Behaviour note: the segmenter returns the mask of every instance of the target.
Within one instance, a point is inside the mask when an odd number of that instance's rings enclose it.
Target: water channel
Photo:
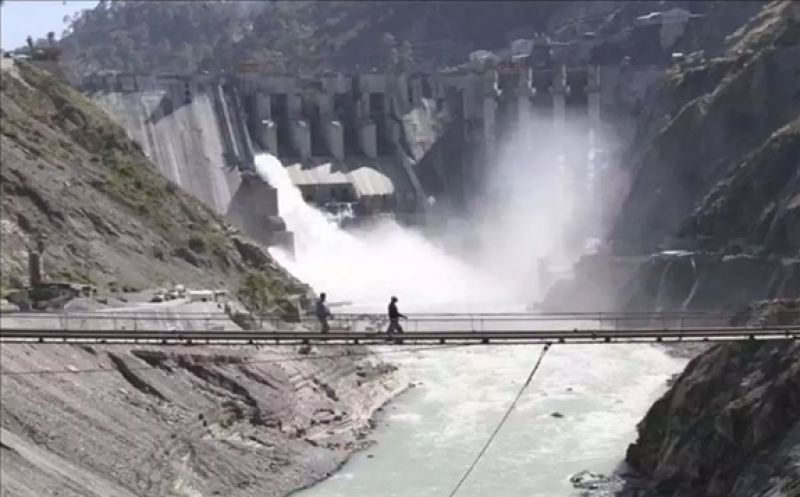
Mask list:
[[[638,345],[569,345],[552,347],[525,394],[488,451],[458,494],[463,497],[564,497],[576,495],[568,477],[584,469],[609,473],[621,460],[628,444],[635,439],[635,425],[664,388],[668,378],[683,366],[684,361],[670,357],[653,347]],[[474,459],[512,401],[540,353],[542,346],[489,346],[405,355],[396,359],[419,385],[392,403],[380,417],[374,447],[353,457],[340,473],[299,495],[303,497],[438,497],[448,495]]]

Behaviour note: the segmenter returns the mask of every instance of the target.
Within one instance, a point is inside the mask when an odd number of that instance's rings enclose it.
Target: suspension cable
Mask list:
[[[449,494],[449,497],[454,497],[480,461],[502,428],[535,375],[541,365],[544,358],[551,346],[549,342],[542,350],[537,361],[533,367],[527,379],[518,392],[515,398],[505,413],[503,417],[475,459],[454,488]]]

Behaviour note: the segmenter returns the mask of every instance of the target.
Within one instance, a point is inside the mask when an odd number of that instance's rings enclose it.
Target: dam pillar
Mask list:
[[[311,157],[311,136],[309,124],[305,119],[298,119],[300,118],[291,120],[290,126],[291,126],[290,130],[292,141],[298,152],[301,159],[307,159]]]
[[[497,133],[496,128],[496,109],[497,105],[496,98],[497,98],[496,75],[496,71],[488,71],[487,77],[484,81],[483,102],[483,129],[486,154],[490,161],[494,159]]]
[[[297,150],[301,159],[307,159],[311,157],[311,132],[308,121],[302,118],[302,103],[300,95],[296,94],[289,94],[287,99],[290,130],[290,136],[293,144]]]
[[[293,234],[287,231],[285,223],[279,215],[278,202],[278,190],[255,174],[242,174],[242,180],[240,185],[231,201],[227,216],[232,223],[238,226],[254,239],[268,246],[279,246],[293,253]]]
[[[533,91],[531,83],[531,70],[524,66],[519,69],[519,82],[515,91],[517,99],[517,120],[520,127],[529,121],[533,111],[533,107],[531,99],[533,95]]]
[[[411,105],[413,100],[411,97],[409,83],[409,76],[405,73],[398,75],[394,83],[395,88],[391,88],[387,96],[392,92],[396,95],[395,99],[388,98],[391,100],[395,100],[398,106],[398,112],[404,115]],[[387,102],[387,109],[391,109],[390,108]]]
[[[365,155],[370,158],[377,158],[378,155],[377,150],[377,127],[371,120],[367,119],[366,122],[362,123],[359,130],[360,146]]]
[[[422,77],[415,77],[409,81],[411,97],[411,103],[414,107],[418,107],[422,105],[423,95]]]
[[[334,93],[323,92],[319,94],[319,103],[321,124],[326,145],[329,151],[333,157],[340,160],[344,159],[344,133],[343,124],[336,117],[334,113]]]
[[[558,65],[554,70],[553,77],[553,81],[551,89],[553,101],[553,124],[556,140],[558,141],[556,150],[559,155],[563,154],[562,143],[561,138],[565,129],[566,113],[566,92],[565,69],[562,65]]]
[[[272,119],[271,100],[270,95],[258,92],[256,95],[257,117],[256,122],[256,136],[262,148],[266,149],[274,155],[278,157],[278,144],[277,123]]]
[[[330,118],[332,119],[326,119],[325,124],[325,135],[328,147],[332,156],[339,160],[344,159],[344,131],[342,123],[338,120]]]
[[[386,131],[387,139],[392,143],[398,143],[402,132],[402,124],[392,118],[392,114],[393,106],[397,105],[396,100],[388,93],[383,95],[384,107],[383,114],[379,117],[383,120]]]
[[[602,221],[604,215],[602,211],[603,204],[602,199],[603,191],[600,178],[604,176],[603,166],[600,156],[600,147],[602,146],[603,136],[600,101],[601,96],[600,89],[600,77],[597,66],[589,66],[587,72],[587,85],[586,89],[588,100],[588,113],[590,133],[590,148],[591,154],[590,169],[591,179],[587,178],[591,210],[590,214],[595,225]]]
[[[359,144],[364,154],[368,157],[373,158],[377,158],[377,126],[370,117],[371,113],[369,95],[365,94],[359,102],[358,130]]]

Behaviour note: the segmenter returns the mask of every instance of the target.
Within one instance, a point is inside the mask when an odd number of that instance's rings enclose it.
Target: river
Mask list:
[[[664,387],[668,378],[685,363],[647,345],[564,345],[551,348],[526,392],[493,443],[458,494],[463,497],[564,497],[576,495],[568,477],[582,470],[609,472],[620,462],[629,443],[635,439],[635,426]],[[355,455],[341,472],[298,495],[302,497],[446,497],[472,462],[514,398],[541,352],[541,346],[524,346],[489,346],[421,353],[396,359],[419,385],[388,406],[380,418],[373,449]]]
[[[567,497],[575,494],[568,477],[582,470],[609,472],[621,461],[626,447],[635,438],[635,425],[685,361],[671,358],[653,346],[639,345],[553,345],[526,392],[491,447],[458,493],[459,497]],[[540,355],[542,346],[507,346],[497,345],[430,351],[391,357],[417,385],[388,406],[380,416],[372,449],[353,456],[339,473],[298,495],[304,497],[448,497],[505,413]],[[401,311],[411,314],[427,312],[522,312],[525,305],[514,303],[513,287],[520,288],[530,276],[521,270],[513,283],[515,258],[525,256],[524,246],[493,256],[505,270],[480,271],[449,256],[419,235],[390,224],[358,237],[340,230],[315,209],[305,204],[281,163],[271,156],[256,157],[259,173],[278,189],[280,213],[295,236],[295,258],[274,249],[272,254],[294,274],[328,296],[331,301],[352,301],[359,305],[338,312],[382,312],[390,295],[399,295]],[[504,323],[504,328],[532,327],[531,323]],[[424,329],[455,325],[441,321],[427,324]],[[420,323],[411,323],[412,329],[422,330]],[[544,234],[558,231],[548,226]],[[526,230],[532,220],[524,218]]]

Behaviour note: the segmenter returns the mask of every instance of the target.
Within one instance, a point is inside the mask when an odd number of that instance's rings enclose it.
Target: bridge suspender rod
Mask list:
[[[454,497],[480,461],[496,437],[515,408],[518,402],[529,385],[538,370],[551,346],[548,342],[543,348],[525,383],[521,387],[516,397],[491,435],[473,462],[454,488],[449,494],[449,497]]]

